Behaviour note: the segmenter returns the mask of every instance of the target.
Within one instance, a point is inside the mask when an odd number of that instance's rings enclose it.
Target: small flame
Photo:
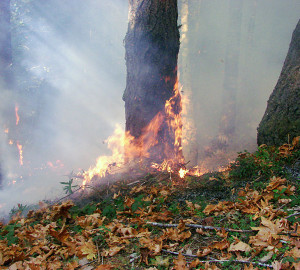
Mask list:
[[[19,164],[22,165],[23,165],[23,146],[17,142],[17,147],[19,151]]]
[[[7,134],[9,133],[9,128],[5,128],[4,133]]]
[[[189,171],[189,170],[181,168],[180,167],[179,174],[180,178],[184,178],[185,176]]]
[[[19,109],[19,108],[17,104],[15,106],[15,111],[16,121],[16,125],[18,125],[20,120],[19,113],[18,115]]]
[[[10,139],[9,141],[9,145],[13,145],[13,140]]]

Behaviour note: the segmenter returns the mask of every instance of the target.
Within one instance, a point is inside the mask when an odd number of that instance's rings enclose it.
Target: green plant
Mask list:
[[[64,190],[66,194],[73,194],[73,188],[75,188],[79,186],[77,185],[72,185],[73,183],[73,178],[71,179],[67,182],[60,182],[63,186],[63,190]]]

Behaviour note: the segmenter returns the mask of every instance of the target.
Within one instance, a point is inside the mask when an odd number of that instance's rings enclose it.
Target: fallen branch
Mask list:
[[[214,259],[210,260],[205,260],[201,261],[199,260],[200,263],[207,263],[205,262],[214,263],[218,263],[231,262],[247,264],[251,264],[260,266],[265,267],[273,268],[273,266],[271,265],[257,262],[241,260],[221,260]],[[163,252],[178,256],[180,254],[177,252],[169,251],[169,250],[162,249]],[[187,254],[182,254],[183,256],[188,257],[198,258],[198,256],[197,255]]]
[[[224,229],[225,231],[232,232],[248,233],[255,232],[252,230],[242,230],[234,229],[219,227],[208,226],[196,224],[185,224],[186,227],[195,228],[199,228],[209,230],[220,230]],[[179,224],[168,224],[152,222],[148,222],[146,223],[153,226],[164,227],[178,227]]]
[[[284,218],[286,218],[286,219],[296,216],[300,215],[300,212],[296,212],[296,213],[290,215]]]

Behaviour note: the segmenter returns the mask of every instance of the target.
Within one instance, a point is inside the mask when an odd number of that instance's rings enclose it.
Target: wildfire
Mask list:
[[[18,115],[19,109],[19,108],[17,104],[15,106],[15,111],[16,121],[16,125],[18,125],[20,120],[19,113]]]
[[[19,164],[22,165],[23,165],[23,146],[17,142],[17,147],[19,151]]]

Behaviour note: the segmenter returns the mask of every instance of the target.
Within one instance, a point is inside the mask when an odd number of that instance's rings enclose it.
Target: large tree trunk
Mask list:
[[[129,0],[129,23],[125,41],[127,73],[127,83],[123,98],[125,102],[126,130],[134,138],[131,144],[139,149],[138,153],[132,154],[129,148],[125,149],[126,156],[130,158],[143,157],[148,157],[153,161],[159,162],[165,159],[173,158],[181,156],[181,140],[175,138],[175,132],[174,128],[170,127],[171,122],[178,122],[178,126],[181,126],[180,119],[176,119],[170,116],[165,107],[167,100],[170,107],[171,111],[180,118],[181,108],[181,104],[180,95],[177,88],[177,60],[179,49],[179,32],[177,24],[178,13],[177,6],[177,0]],[[155,125],[160,127],[157,130],[152,127]]]
[[[259,125],[257,139],[258,145],[265,144],[278,146],[291,140],[295,137],[300,135],[300,106],[299,108],[300,100],[300,20],[299,20],[295,30],[294,30],[288,53],[285,60],[279,79],[268,101],[268,105],[264,115]]]
[[[11,87],[12,83],[12,74],[11,70],[12,60],[11,34],[10,19],[10,0],[1,0],[0,3],[0,83],[6,88],[7,88]]]

